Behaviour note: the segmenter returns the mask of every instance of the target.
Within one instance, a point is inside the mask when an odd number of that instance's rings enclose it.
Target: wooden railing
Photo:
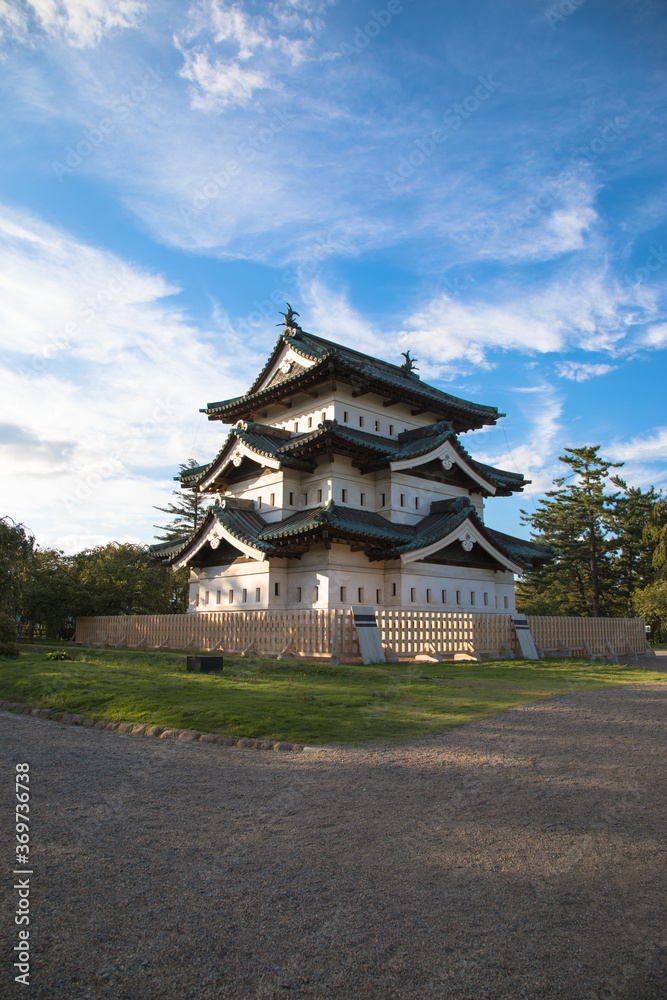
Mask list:
[[[208,650],[218,647],[229,653],[252,652],[256,653],[355,658],[360,656],[351,610],[308,610],[298,611],[215,612],[177,615],[114,616],[77,619],[75,642],[80,643],[143,648],[198,649]],[[452,613],[392,610],[376,612],[376,616],[383,643],[398,656],[414,656],[424,653],[447,654],[499,655],[520,654],[511,615],[471,613]],[[569,648],[579,655],[619,653],[647,651],[643,619],[598,619],[547,617],[529,617],[528,621],[537,647],[551,651]]]

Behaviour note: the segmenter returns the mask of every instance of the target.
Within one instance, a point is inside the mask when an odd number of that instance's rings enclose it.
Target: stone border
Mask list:
[[[47,709],[37,709],[25,704],[0,700],[0,711],[7,711],[71,725],[115,732],[124,735],[131,735],[176,740],[187,743],[196,742],[248,749],[300,752],[304,751],[304,745],[255,739],[239,738],[213,733],[202,733],[198,731],[177,729],[153,725],[102,719],[96,720],[76,714],[58,712]]]

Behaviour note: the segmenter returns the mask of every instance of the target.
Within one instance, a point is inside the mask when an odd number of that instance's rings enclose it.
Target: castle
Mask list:
[[[352,605],[373,605],[380,609],[500,612],[514,611],[515,575],[552,557],[550,548],[490,529],[484,523],[485,500],[522,491],[527,482],[519,473],[492,468],[471,458],[457,435],[495,423],[500,416],[496,408],[459,399],[421,381],[408,351],[400,367],[302,331],[289,305],[283,330],[261,373],[243,396],[206,405],[207,419],[233,425],[221,449],[209,464],[182,473],[181,486],[210,495],[212,503],[200,528],[187,538],[151,546],[151,554],[176,568],[190,567],[189,612],[346,608]]]

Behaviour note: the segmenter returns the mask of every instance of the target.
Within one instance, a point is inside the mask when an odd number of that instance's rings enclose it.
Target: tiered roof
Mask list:
[[[421,382],[418,375],[404,366],[395,365],[313,335],[293,326],[283,330],[269,359],[250,389],[242,396],[209,404],[202,410],[210,420],[221,420],[228,423],[241,419],[252,420],[254,415],[274,403],[282,404],[286,400],[301,394],[311,395],[325,383],[344,383],[352,387],[354,397],[372,392],[383,397],[383,406],[388,407],[400,402],[410,406],[413,414],[432,413],[436,418],[448,420],[456,433],[495,424],[501,415],[495,407],[482,405],[453,396]],[[288,374],[277,370],[268,384],[263,383],[287,346],[309,363],[307,367],[295,362]]]
[[[250,501],[228,498],[211,507],[204,522],[197,532],[182,540],[153,547],[154,554],[173,564],[187,562],[210,540],[216,548],[223,538],[233,546],[260,559],[268,557],[297,558],[314,542],[344,541],[365,552],[370,561],[403,558],[403,562],[426,557],[464,540],[463,551],[455,559],[460,564],[479,562],[479,556],[467,555],[476,543],[492,559],[516,573],[549,560],[552,554],[550,547],[514,538],[488,528],[482,522],[467,497],[432,503],[428,514],[415,525],[394,523],[374,512],[336,504],[332,501],[296,512],[278,522],[266,522]]]
[[[186,470],[178,478],[184,487],[212,491],[222,489],[227,477],[241,474],[241,462],[245,459],[276,468],[292,468],[308,472],[315,471],[317,457],[326,453],[331,461],[334,454],[349,457],[356,468],[363,474],[389,468],[408,468],[414,470],[445,459],[452,469],[451,480],[463,480],[484,495],[506,496],[522,491],[527,482],[521,474],[491,467],[475,461],[462,446],[448,421],[444,421],[401,433],[395,439],[366,432],[340,424],[335,420],[326,420],[310,431],[299,434],[248,421],[239,421],[230,433],[218,454],[208,465]]]

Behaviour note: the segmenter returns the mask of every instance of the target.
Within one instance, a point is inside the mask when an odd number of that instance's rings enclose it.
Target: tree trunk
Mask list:
[[[600,601],[598,574],[595,529],[594,523],[589,523],[590,560],[593,615],[596,618],[601,618],[599,599]]]

